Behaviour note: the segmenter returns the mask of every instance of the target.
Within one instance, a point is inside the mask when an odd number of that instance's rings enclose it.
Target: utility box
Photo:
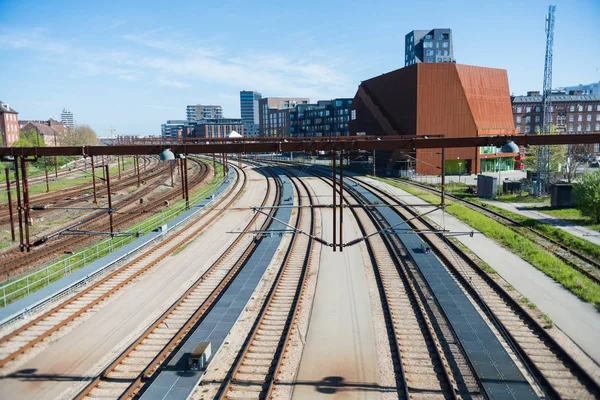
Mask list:
[[[562,183],[560,184],[555,184],[551,185],[550,189],[551,199],[551,207],[556,208],[567,207],[571,207],[575,205],[572,199],[572,193],[573,185],[566,183]]]
[[[207,363],[211,356],[211,342],[201,342],[189,356],[188,359],[188,370],[193,371],[199,371],[205,368]]]
[[[503,187],[503,193],[520,194],[522,186],[521,182],[517,180],[518,181],[512,180],[514,181],[505,181],[502,183]]]
[[[477,196],[484,198],[495,198],[497,195],[498,178],[480,174],[477,176]]]

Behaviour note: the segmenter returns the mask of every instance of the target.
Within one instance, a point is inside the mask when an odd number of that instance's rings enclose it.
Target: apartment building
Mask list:
[[[208,119],[218,119],[223,118],[223,111],[221,105],[203,105],[199,104],[197,105],[188,105],[186,108],[186,117],[188,123],[192,123],[203,120]]]
[[[259,131],[261,136],[289,136],[290,132],[290,111],[300,104],[306,104],[310,103],[310,98],[271,97],[267,97],[259,100]]]
[[[10,147],[13,143],[19,139],[19,131],[18,112],[10,107],[10,104],[0,101],[0,133],[2,141],[1,145],[6,147]]]

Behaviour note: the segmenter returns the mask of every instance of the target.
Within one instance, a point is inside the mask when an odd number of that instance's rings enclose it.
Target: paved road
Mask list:
[[[134,331],[140,333],[196,280],[226,248],[236,237],[226,231],[242,229],[253,214],[249,211],[232,211],[227,213],[180,253],[167,259],[111,300],[101,309],[84,322],[57,340],[19,367],[16,373],[0,377],[0,399],[46,399],[71,398],[83,385],[83,380],[93,377],[95,372],[99,372],[98,364],[102,361],[105,365],[120,353],[134,338]],[[235,205],[258,205],[264,195],[265,183],[256,172],[249,172],[249,178],[255,179]]]
[[[534,205],[527,203],[508,203],[490,200],[486,200],[485,202],[500,208],[525,216],[525,217],[537,220],[553,226],[580,238],[600,246],[600,232],[594,230],[580,225],[577,225],[572,222],[564,220],[542,212],[531,209]]]
[[[331,398],[358,399],[379,398],[377,356],[371,311],[364,269],[371,266],[364,265],[361,252],[362,245],[346,248],[342,253],[335,252],[329,247],[323,247],[320,258],[320,268],[309,328],[293,395],[293,399],[308,399]],[[318,196],[318,203],[331,204],[331,187],[311,177],[308,181]],[[344,241],[348,241],[359,236],[359,231],[349,210],[344,216]],[[322,209],[322,237],[328,241],[332,241],[332,210]]]
[[[582,301],[555,281],[516,255],[505,249],[492,240],[476,231],[472,238],[468,235],[457,236],[457,239],[470,249],[479,257],[493,268],[522,295],[527,297],[552,319],[556,325],[596,361],[600,363],[600,313],[590,304]],[[449,214],[444,214],[439,210],[427,215],[430,219],[452,232],[471,232],[472,228]],[[425,201],[402,190],[368,178],[364,179],[393,194],[397,199],[413,204],[425,204]],[[420,207],[420,211],[425,212],[428,208]]]

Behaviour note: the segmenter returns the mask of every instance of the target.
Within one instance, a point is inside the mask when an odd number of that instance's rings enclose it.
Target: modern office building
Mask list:
[[[561,133],[600,133],[600,94],[583,94],[578,90],[573,90],[568,93],[555,93],[551,95],[551,105],[552,124],[556,126],[556,130]],[[520,133],[533,134],[541,130],[543,117],[542,112],[542,97],[539,91],[529,91],[526,96],[512,96],[512,108],[515,126]],[[590,152],[600,153],[600,144],[595,144],[589,147]]]
[[[323,100],[319,101],[315,104],[298,104],[295,109],[290,110],[290,136],[303,137],[344,136],[349,136],[348,124],[349,120],[349,108],[352,102],[352,98],[340,98],[331,100]]]
[[[408,33],[405,37],[405,67],[417,63],[428,63],[455,62],[453,54],[453,48],[452,33],[451,29],[435,29],[431,30],[415,30]]]
[[[259,130],[261,136],[288,136],[290,133],[290,110],[294,108],[299,104],[306,104],[310,103],[310,98],[265,97],[259,100]]]
[[[516,134],[511,107],[511,101],[506,70],[448,63],[417,63],[362,82],[351,104],[349,127],[351,135],[412,136],[476,137],[487,135]],[[497,147],[450,148],[445,150],[445,167],[448,174],[475,173],[514,169],[514,159],[519,153],[501,153]],[[441,149],[418,149],[414,150],[400,150],[376,151],[376,162],[378,167],[392,172],[412,168],[419,174],[439,175],[441,166]]]
[[[234,131],[244,136],[244,123],[242,119],[230,118],[223,118],[219,119],[206,119],[187,126],[183,128],[184,136],[186,138],[226,138]]]
[[[73,115],[72,112],[68,111],[67,109],[63,108],[61,115],[61,123],[66,126],[69,127],[73,127],[74,123]]]
[[[253,91],[240,91],[240,114],[245,126],[245,137],[254,137],[259,136],[259,100],[263,97],[260,93]]]
[[[187,122],[192,123],[206,119],[216,119],[223,118],[223,111],[221,105],[188,105],[186,108],[186,112]]]
[[[7,147],[11,147],[13,143],[19,139],[19,129],[18,112],[11,108],[9,104],[4,102],[0,101],[0,134],[2,143],[0,145]]]
[[[169,138],[176,139],[181,136],[184,127],[188,126],[188,120],[167,120],[166,123],[161,125],[161,136],[164,138]]]
[[[253,91],[240,91],[240,111],[241,119],[246,123],[259,124],[259,100],[261,100],[262,96],[260,93]]]

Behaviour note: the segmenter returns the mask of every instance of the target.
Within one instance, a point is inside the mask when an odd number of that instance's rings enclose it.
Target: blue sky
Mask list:
[[[100,136],[107,136],[111,127],[121,134],[160,134],[160,124],[169,119],[185,119],[185,105],[199,103],[222,104],[226,116],[239,117],[239,90],[256,90],[267,96],[309,96],[312,100],[354,96],[359,81],[402,67],[404,63],[404,35],[414,29],[449,28],[453,30],[454,54],[458,63],[507,69],[511,93],[523,94],[528,90],[541,90],[545,47],[544,19],[549,2],[540,0],[506,1],[350,1],[200,1],[186,2],[144,1],[0,1],[0,98],[18,111],[20,119],[41,119],[60,114],[63,107],[70,108],[77,122],[91,125]],[[600,81],[600,0],[561,0],[552,3],[557,4],[554,54],[553,87]]]

